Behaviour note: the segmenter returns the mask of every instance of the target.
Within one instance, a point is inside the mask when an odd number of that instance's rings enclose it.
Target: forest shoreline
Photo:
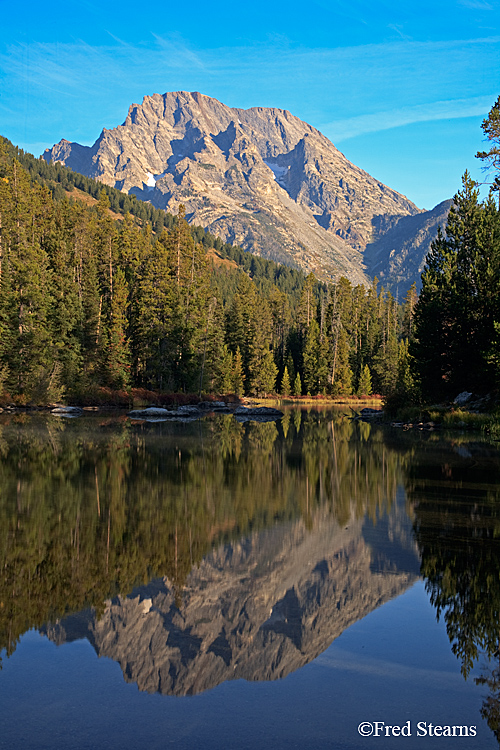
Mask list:
[[[342,416],[352,421],[363,421],[404,430],[413,429],[428,431],[434,430],[459,432],[470,431],[481,432],[493,440],[500,440],[500,415],[496,398],[489,400],[489,409],[482,411],[464,408],[453,403],[429,404],[388,409],[383,397],[378,395],[361,397],[354,396],[336,397],[281,396],[275,395],[263,398],[245,396],[204,394],[166,393],[141,389],[113,392],[108,389],[101,389],[104,393],[100,393],[97,400],[95,391],[73,398],[69,397],[57,403],[37,404],[28,404],[3,401],[0,405],[0,416],[53,413],[60,416],[69,416],[72,409],[82,415],[119,413],[124,415],[133,410],[158,407],[175,410],[181,407],[202,405],[203,412],[207,415],[213,413],[207,403],[214,402],[214,413],[222,402],[231,407],[272,407],[276,409],[287,407],[315,407],[319,409],[335,406],[348,408],[350,412]]]
[[[245,396],[204,394],[166,393],[141,389],[133,389],[129,392],[106,389],[99,389],[99,393],[92,389],[89,393],[63,399],[59,402],[41,403],[24,403],[19,399],[8,399],[0,400],[0,412],[49,412],[59,407],[80,407],[84,412],[118,410],[127,410],[152,407],[175,408],[209,402],[223,402],[229,405],[275,406],[280,405],[327,406],[336,405],[357,407],[371,405],[382,406],[383,400],[381,396],[365,397],[313,397],[275,396],[264,398]]]

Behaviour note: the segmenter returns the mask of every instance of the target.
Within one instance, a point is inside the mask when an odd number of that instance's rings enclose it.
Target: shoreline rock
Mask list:
[[[127,416],[134,420],[155,421],[193,421],[205,417],[211,413],[217,413],[232,414],[239,422],[254,421],[261,422],[274,421],[282,418],[284,414],[280,410],[269,407],[248,407],[239,405],[235,407],[224,402],[202,402],[197,405],[186,405],[171,409],[167,409],[159,407],[150,407],[143,409],[139,409],[128,412]]]

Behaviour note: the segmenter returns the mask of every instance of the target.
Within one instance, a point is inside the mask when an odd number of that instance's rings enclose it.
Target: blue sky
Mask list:
[[[62,138],[91,145],[103,129],[123,123],[131,103],[140,103],[145,95],[178,90],[199,91],[234,107],[271,106],[286,109],[321,130],[352,161],[423,208],[429,208],[455,193],[467,168],[478,181],[486,180],[474,155],[483,145],[482,121],[500,93],[500,0],[464,0],[407,2],[350,0],[310,0],[306,3],[254,0],[252,4],[238,5],[233,1],[148,4],[83,0],[14,3],[0,0],[0,133],[37,156]]]

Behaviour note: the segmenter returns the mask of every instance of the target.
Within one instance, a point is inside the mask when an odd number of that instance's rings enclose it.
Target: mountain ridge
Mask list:
[[[384,228],[394,226],[402,218],[425,214],[410,201],[350,162],[321,132],[284,109],[253,107],[248,109],[232,108],[198,92],[168,92],[144,97],[142,104],[132,104],[122,125],[103,130],[93,146],[82,146],[64,139],[45,151],[44,159],[57,162],[174,213],[184,204],[188,220],[255,254],[312,272],[321,280],[332,280],[344,274],[354,283],[370,283],[370,259],[365,257],[366,248],[379,240]]]

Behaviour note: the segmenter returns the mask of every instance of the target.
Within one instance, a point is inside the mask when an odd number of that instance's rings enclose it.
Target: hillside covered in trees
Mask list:
[[[95,392],[97,388],[125,389],[139,387],[169,392],[235,393],[261,396],[268,393],[349,395],[353,393],[390,392],[408,376],[407,352],[416,296],[413,288],[402,305],[382,289],[354,286],[345,278],[332,285],[319,284],[313,276],[259,258],[220,241],[202,229],[188,226],[182,211],[175,217],[56,165],[49,165],[19,151],[4,139],[0,159],[0,394],[19,403],[44,403]]]

